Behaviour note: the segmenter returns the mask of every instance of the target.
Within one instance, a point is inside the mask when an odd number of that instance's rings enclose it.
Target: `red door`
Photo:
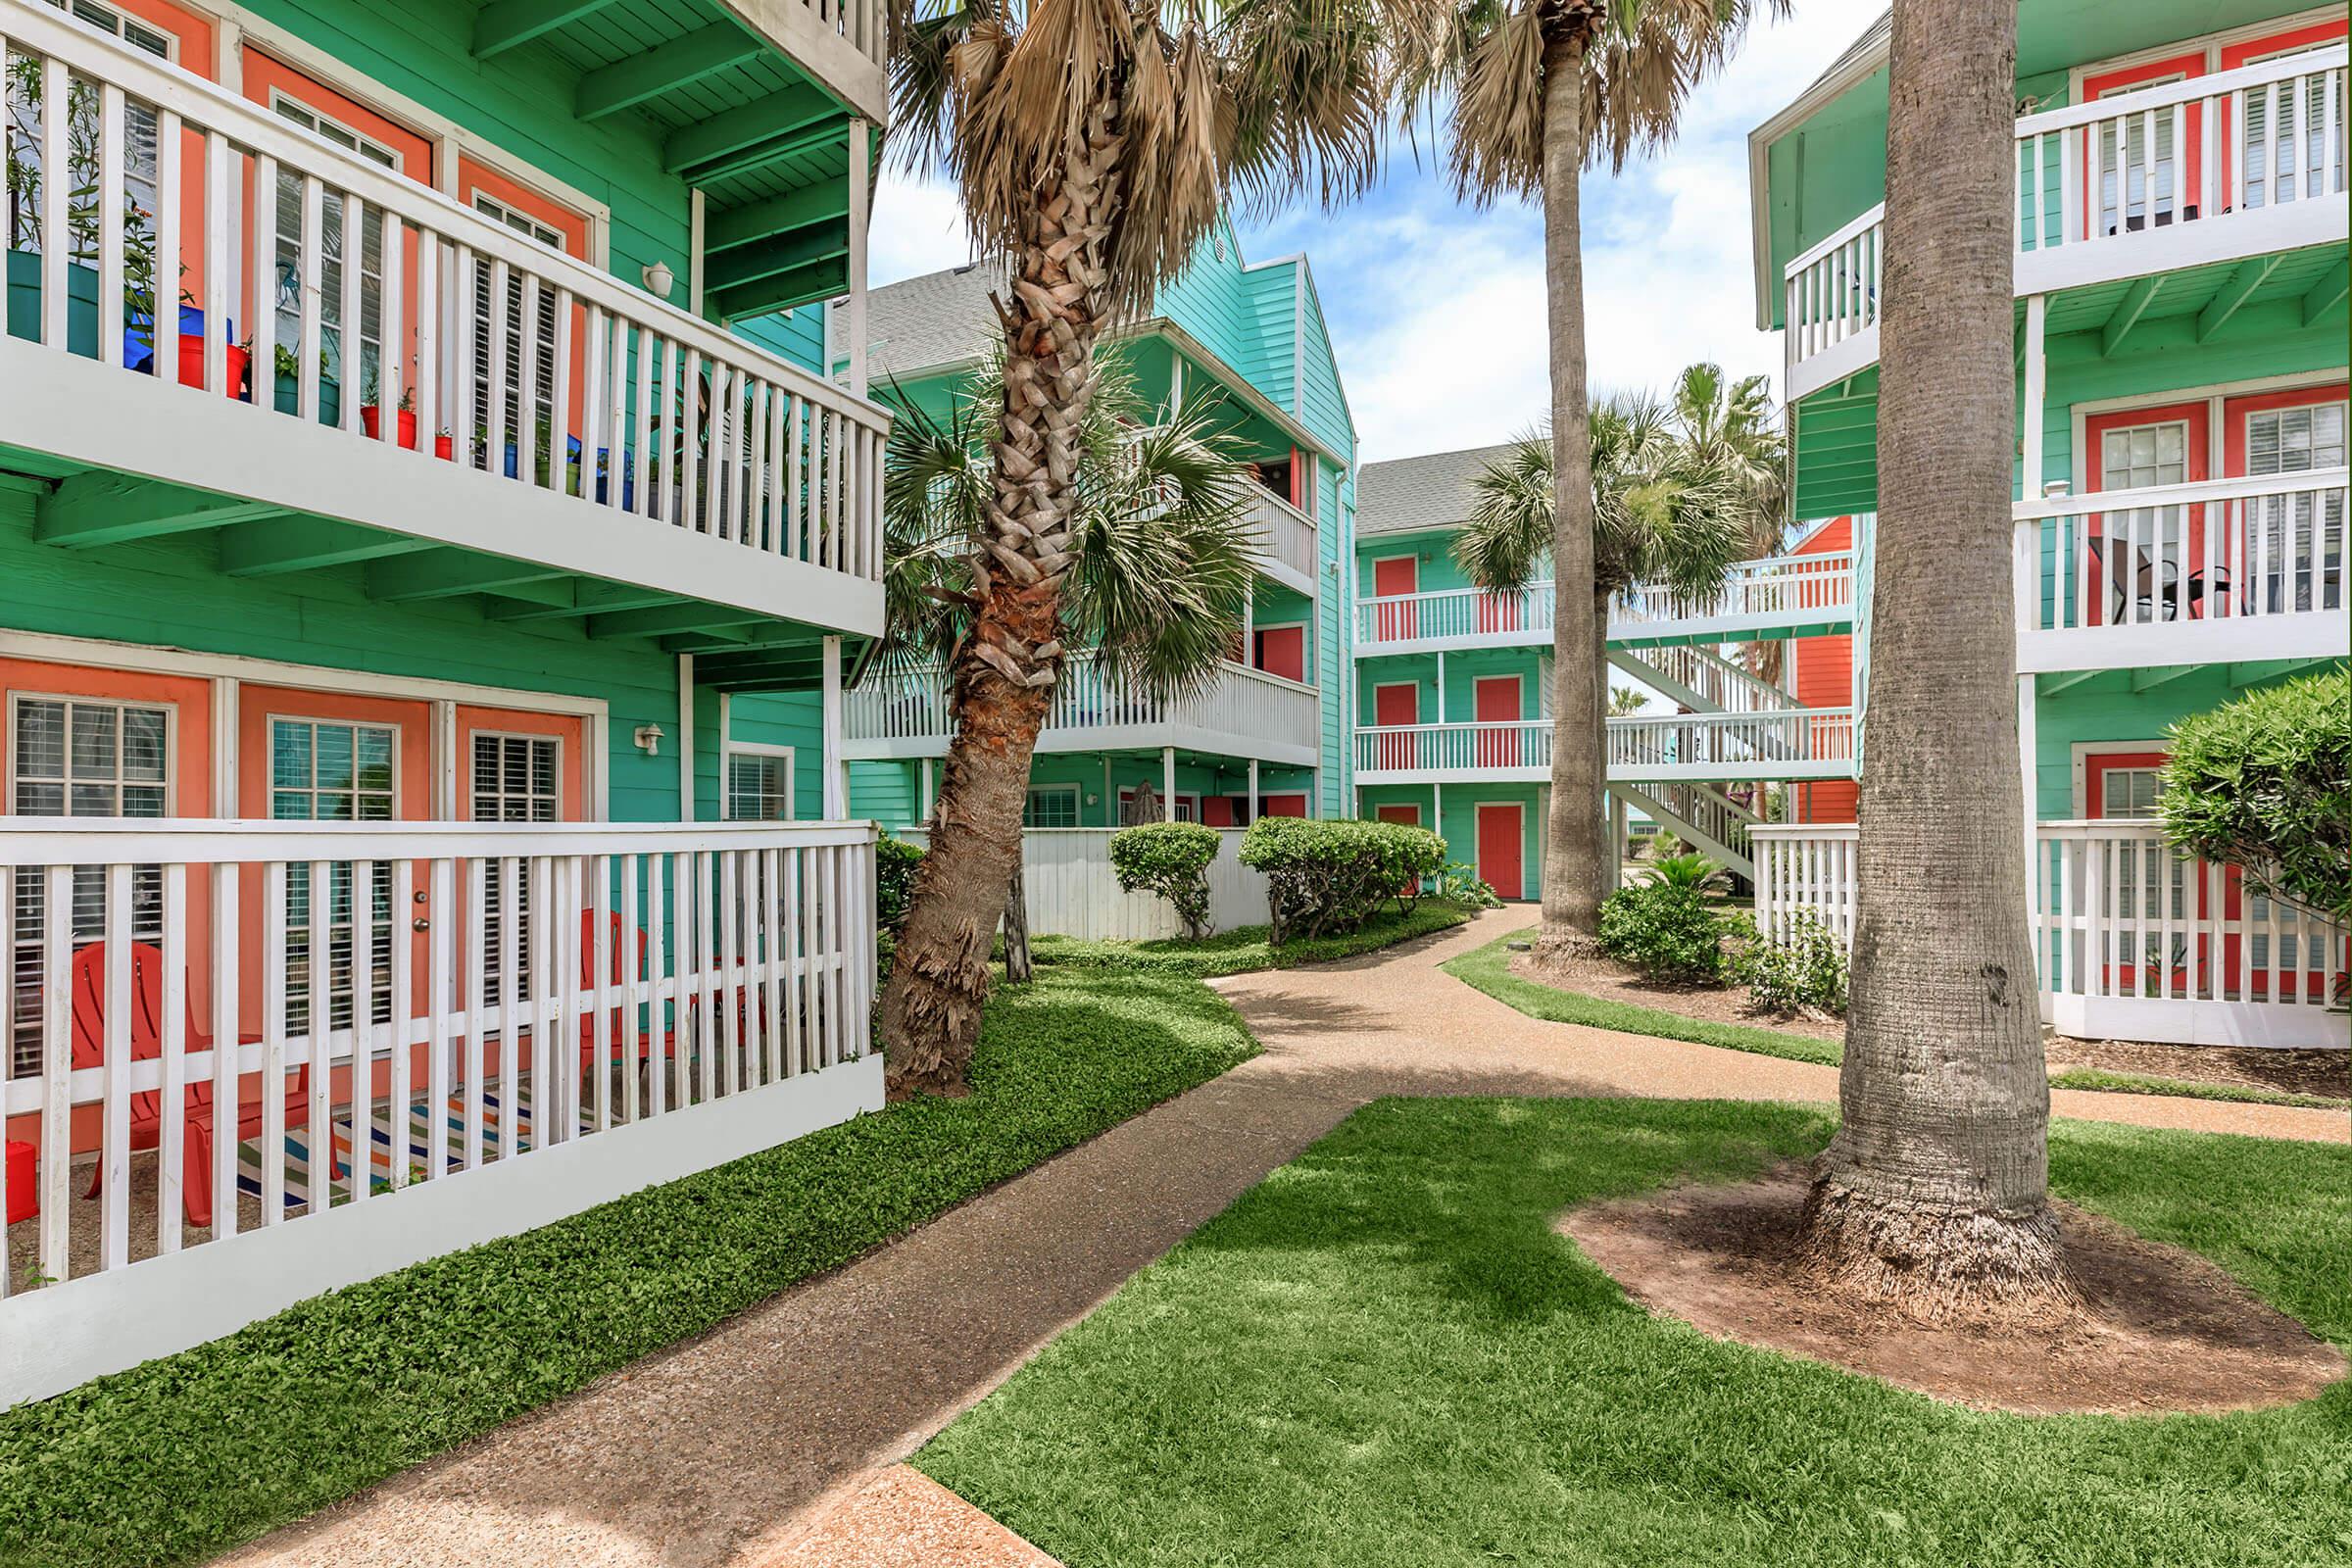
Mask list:
[[[1481,724],[1505,723],[1515,726],[1523,719],[1520,676],[1478,678],[1474,683],[1474,715]],[[1483,767],[1514,767],[1521,764],[1520,729],[1516,727],[1477,731],[1475,753],[1477,764]]]
[[[1235,825],[1234,799],[1222,796],[1205,796],[1201,802],[1201,823],[1210,827],[1227,828]]]
[[[1375,686],[1375,724],[1384,728],[1417,724],[1418,683],[1396,683]],[[1414,766],[1415,734],[1407,733],[1382,734],[1378,739],[1376,763],[1382,769],[1402,769]]]
[[[1306,816],[1306,796],[1302,793],[1290,793],[1264,796],[1261,802],[1261,815],[1271,817],[1294,817],[1302,818]]]
[[[1374,593],[1376,598],[1386,600],[1417,593],[1417,556],[1378,559],[1374,564]],[[1389,641],[1409,639],[1415,636],[1415,605],[1408,603],[1383,604],[1377,607],[1373,641]]]
[[[1254,664],[1257,668],[1294,681],[1304,681],[1303,628],[1298,626],[1261,628],[1255,631]]]
[[[1381,821],[1415,826],[1420,825],[1420,809],[1417,804],[1385,804],[1376,807],[1376,818]]]
[[[2202,107],[2191,103],[2182,114],[2182,147],[2174,147],[2172,118],[2162,114],[2127,122],[2124,141],[2104,127],[2085,137],[2082,193],[2084,209],[2070,239],[2139,231],[2200,217]],[[2180,55],[2084,76],[2081,101],[2087,102],[2206,74],[2206,54],[2202,46]],[[2144,139],[2151,133],[2157,138],[2152,150]]]
[[[1523,808],[1516,804],[1480,804],[1475,808],[1478,874],[1504,900],[1517,900],[1523,897],[1523,873],[1522,858]]]

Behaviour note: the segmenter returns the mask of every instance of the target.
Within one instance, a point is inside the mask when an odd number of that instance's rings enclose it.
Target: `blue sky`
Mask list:
[[[1540,213],[1531,205],[1504,204],[1481,212],[1454,199],[1424,139],[1420,165],[1400,140],[1379,187],[1348,208],[1328,214],[1312,207],[1242,220],[1243,253],[1252,262],[1303,251],[1309,256],[1367,462],[1492,443],[1531,426],[1547,404]],[[1592,382],[1596,390],[1663,388],[1685,363],[1713,358],[1738,372],[1780,371],[1779,336],[1753,330],[1745,133],[1796,95],[1878,16],[1885,0],[1797,0],[1789,20],[1756,27],[1727,71],[1692,95],[1678,141],[1659,157],[1589,176],[1584,188],[1586,297]],[[876,286],[969,259],[955,196],[945,186],[888,171],[876,200],[868,268]]]

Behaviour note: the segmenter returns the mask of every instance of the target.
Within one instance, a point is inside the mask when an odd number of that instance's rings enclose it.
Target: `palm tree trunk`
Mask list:
[[[1581,50],[1575,41],[1559,37],[1547,43],[1544,54],[1544,208],[1554,481],[1554,727],[1539,956],[1580,956],[1592,952],[1606,884],[1599,802],[1604,780],[1602,714],[1605,710],[1605,659],[1596,663],[1590,430],[1581,259],[1580,180],[1585,152],[1581,103]]]
[[[1021,819],[1034,751],[1061,663],[1060,591],[1072,564],[1081,420],[1095,382],[1093,352],[1101,323],[1102,241],[1120,204],[1115,105],[1106,101],[1065,141],[1061,189],[1042,193],[1015,255],[1009,299],[999,302],[1007,336],[995,456],[996,473],[981,563],[985,586],[972,630],[953,662],[950,699],[956,729],[948,753],[929,850],[921,863],[880,1010],[890,1095],[962,1092],[988,988],[987,956],[1021,855]]]
[[[1008,892],[1002,918],[1002,933],[1004,941],[1005,977],[1008,984],[1027,984],[1033,980],[1034,972],[1026,908],[1022,864],[1016,859],[1011,875]]]
[[[1870,766],[1863,780],[1851,1008],[1840,1079],[1841,1128],[1818,1163],[1805,1220],[1808,1256],[1831,1280],[1930,1319],[2033,1314],[2072,1302],[2046,1191],[2047,1093],[2026,897],[2009,546],[2015,392],[2012,366],[2012,215],[2016,10],[1960,0],[1897,0],[1893,8],[1879,457],[1881,507],[1873,620]]]

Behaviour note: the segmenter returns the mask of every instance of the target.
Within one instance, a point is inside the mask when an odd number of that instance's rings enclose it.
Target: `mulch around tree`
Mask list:
[[[1680,1318],[1712,1337],[1824,1361],[1950,1402],[2026,1414],[2221,1412],[2274,1407],[2308,1399],[2346,1375],[2345,1354],[2250,1294],[2219,1267],[2193,1253],[2147,1241],[2109,1220],[2058,1202],[2063,1243],[2085,1308],[2071,1321],[1996,1328],[1926,1325],[1820,1289],[1802,1276],[1793,1246],[1808,1177],[1803,1165],[1786,1164],[1754,1183],[1726,1187],[1684,1187],[1572,1210],[1559,1226],[1634,1298],[1654,1313]]]
[[[1780,1030],[1841,1044],[1844,1036],[1843,1020],[1824,1014],[1782,1014],[1755,1004],[1746,986],[1672,985],[1649,981],[1629,965],[1604,957],[1537,960],[1532,954],[1513,954],[1509,969],[1525,979],[1608,1000],[1672,1012],[1699,1020]]]

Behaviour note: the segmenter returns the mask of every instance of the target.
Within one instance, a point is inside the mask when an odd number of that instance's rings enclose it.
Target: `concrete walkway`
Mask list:
[[[811,1550],[810,1524],[858,1516],[834,1506],[873,1487],[875,1470],[903,1458],[1141,1268],[1369,1100],[1386,1094],[1581,1094],[1834,1101],[1835,1068],[1531,1019],[1433,970],[1443,961],[1530,922],[1526,909],[1485,913],[1468,928],[1343,964],[1238,977],[1221,984],[1266,1047],[1263,1055],[1056,1158],[850,1266],[779,1296],[701,1339],[653,1356],[226,1559],[284,1568],[496,1565],[500,1568],[751,1568],[847,1558]],[[2058,1113],[2156,1126],[2347,1141],[2349,1118],[2336,1112],[2060,1091]]]

